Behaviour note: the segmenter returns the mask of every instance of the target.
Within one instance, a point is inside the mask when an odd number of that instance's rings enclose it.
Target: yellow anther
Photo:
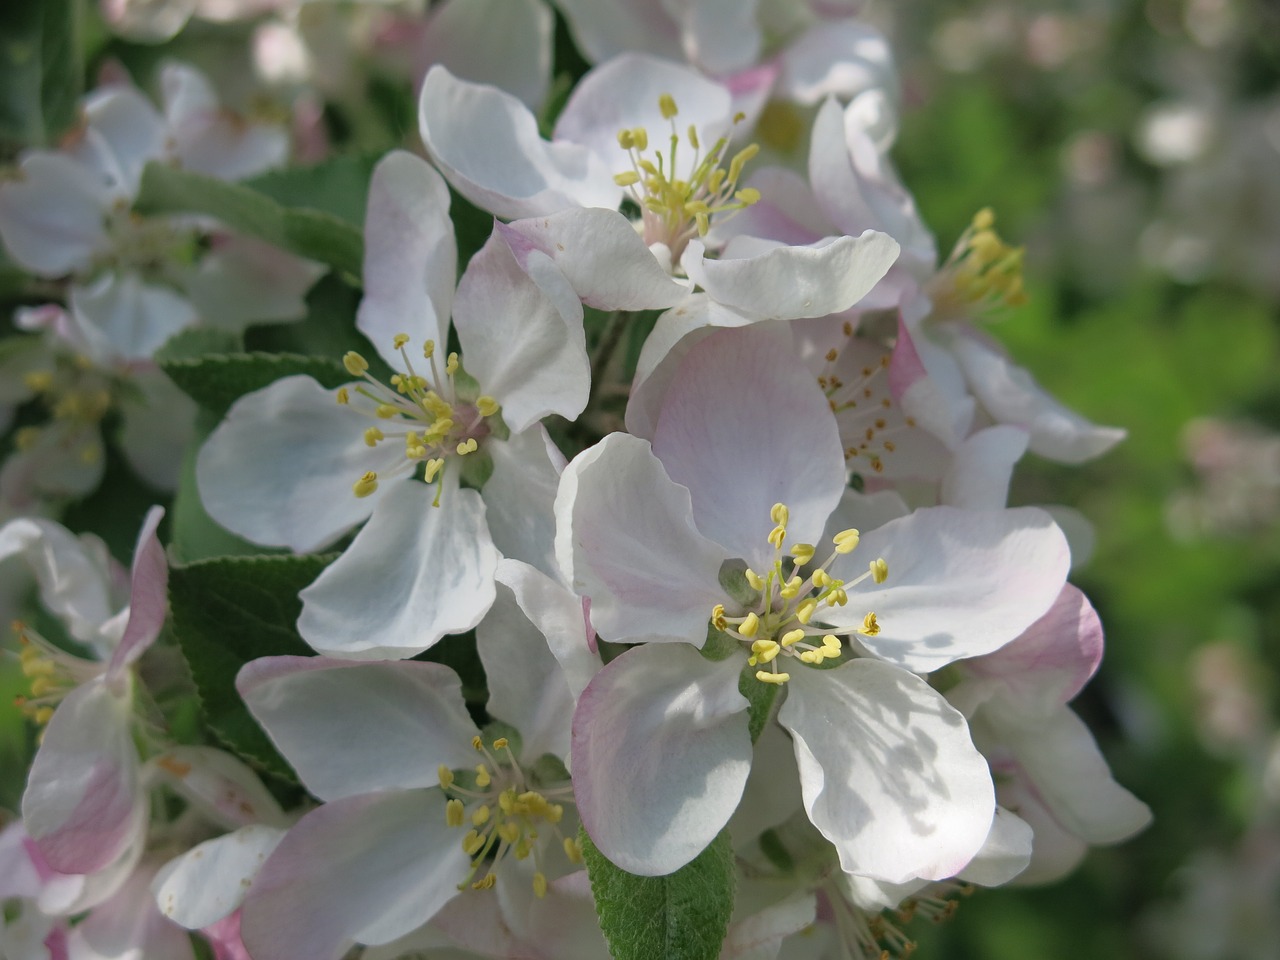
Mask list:
[[[818,607],[818,600],[810,598],[802,602],[797,608],[795,616],[802,624],[807,625]]]
[[[479,806],[472,814],[471,819],[473,826],[478,827],[482,826],[490,819],[491,813],[491,809],[487,804]]]
[[[672,95],[668,93],[660,94],[658,102],[661,113],[664,119],[670,119],[674,117],[678,114],[678,108]]]
[[[767,538],[769,543],[776,549],[780,549],[786,537],[786,526],[780,523],[771,530]]]
[[[839,654],[842,649],[842,644],[839,638],[831,634],[822,636],[822,645],[828,656],[835,656]]]
[[[489,873],[471,885],[473,890],[491,890],[496,884],[496,877],[493,873]]]
[[[625,150],[629,150],[633,148],[635,144],[634,136],[631,130],[627,129],[618,130],[617,136],[617,140],[619,147]]]
[[[437,771],[440,785],[442,789],[447,790],[452,787],[455,781],[455,777],[453,771],[445,765],[440,764]]]
[[[461,801],[455,798],[447,801],[446,806],[446,825],[450,827],[459,827],[463,825],[464,819],[464,807]]]
[[[748,614],[742,623],[738,626],[737,631],[741,636],[748,638],[754,637],[759,628],[759,618],[754,612]]]
[[[737,182],[744,166],[759,153],[759,144],[752,143],[740,150],[731,160],[728,172],[728,178],[730,182]]]
[[[777,657],[781,649],[780,645],[773,640],[759,639],[752,644],[752,650],[756,658],[758,663],[769,663]]]
[[[777,673],[761,670],[755,673],[756,679],[762,682],[777,685],[785,684],[790,678],[789,673]]]
[[[367,428],[364,432],[364,440],[367,446],[374,447],[377,443],[386,437],[380,429],[375,426]]]
[[[471,741],[472,748],[479,752],[483,751],[483,743],[482,738],[478,735],[474,735]]]
[[[643,127],[635,127],[630,132],[633,146],[637,150],[642,152],[647,149],[648,145],[647,129]]]
[[[709,214],[704,212],[699,212],[695,214],[695,222],[697,231],[700,237],[704,237],[708,234],[710,225],[709,218]]]
[[[37,651],[37,657],[21,657],[21,666],[22,672],[27,678],[31,678],[52,676],[56,671],[53,662],[40,656]],[[35,650],[37,649],[33,647],[28,649]]]
[[[812,576],[812,581],[815,587],[819,589],[823,589],[830,585],[833,581],[829,574],[824,569],[817,569]]]
[[[804,629],[795,629],[784,634],[781,638],[780,642],[782,647],[788,647],[793,645],[803,639],[806,635]]]
[[[456,373],[459,367],[459,355],[455,352],[451,352],[446,361],[446,374],[451,376]]]
[[[725,608],[723,604],[716,604],[713,608],[711,616],[711,622],[717,629],[724,630],[728,624],[725,615]]]
[[[436,344],[434,340],[429,339],[424,342],[423,349],[424,358],[430,359],[434,356]]]
[[[381,419],[390,419],[396,416],[399,412],[396,407],[388,404],[380,404],[375,411],[377,417]]]
[[[799,576],[795,576],[782,587],[779,592],[782,598],[787,599],[793,599],[799,594],[802,581]]]
[[[797,567],[801,567],[808,563],[813,557],[815,553],[815,545],[804,543],[795,543],[790,546],[789,552],[795,561]]]
[[[356,497],[361,498],[367,497],[376,491],[378,487],[378,480],[376,472],[370,471],[362,475],[362,477],[353,484],[353,491]]]
[[[547,888],[547,878],[540,872],[535,872],[532,882],[534,892],[536,897],[540,899],[546,896]]]
[[[831,591],[827,598],[829,604],[836,606],[843,606],[847,604],[848,600],[848,596],[846,592],[843,588],[837,587]]]
[[[402,333],[398,333],[393,338],[392,344],[394,350],[399,350],[405,346],[409,342],[410,338],[408,334]]]
[[[752,187],[748,187],[735,192],[734,197],[736,199],[745,206],[751,206],[759,202],[761,198],[761,194],[759,190]]]
[[[840,554],[847,554],[856,549],[860,541],[860,533],[857,529],[851,528],[839,532],[833,538],[835,546],[836,552]]]
[[[771,520],[776,524],[785,526],[789,520],[789,509],[784,503],[775,503],[771,509],[770,515]]]
[[[989,206],[978,211],[974,216],[972,222],[973,229],[978,230],[986,230],[991,228],[994,224],[995,220],[995,216],[993,211]]]
[[[470,438],[459,443],[456,448],[457,454],[461,456],[475,452],[478,448],[478,441],[474,438]]]
[[[343,364],[347,371],[354,376],[359,376],[368,370],[369,365],[366,359],[358,353],[354,351],[348,351],[343,358]]]
[[[497,413],[500,409],[500,405],[494,397],[487,395],[483,395],[476,399],[476,408],[482,417],[490,417]]]
[[[40,726],[44,726],[48,724],[53,715],[53,708],[48,706],[44,706],[36,709],[33,719],[36,724]]]
[[[764,580],[749,567],[744,574],[745,578],[752,589],[758,591],[763,590],[764,586]]]
[[[516,794],[514,788],[508,788],[499,795],[498,801],[499,807],[503,813],[509,815],[514,811],[516,802]]]
[[[869,612],[864,616],[863,626],[857,631],[861,634],[868,636],[874,636],[880,633],[881,629],[876,616],[875,612]]]
[[[565,855],[571,863],[577,864],[582,862],[582,853],[579,845],[573,838],[565,837],[562,844]]]
[[[509,745],[509,738],[501,737],[493,741],[492,747],[496,750],[506,749]]]
[[[518,823],[511,821],[507,821],[496,828],[499,838],[509,844],[514,844],[520,839],[520,827]]]
[[[821,650],[803,650],[798,656],[802,662],[810,664],[820,663],[822,660]]]
[[[345,387],[337,389],[335,399],[339,405],[348,405],[350,397],[348,389]]]
[[[687,129],[687,138],[695,150],[700,149],[700,144],[697,132],[696,126],[691,123]]]
[[[485,764],[480,764],[475,767],[476,773],[476,783],[480,788],[488,787],[491,782],[491,776]]]
[[[869,564],[870,570],[875,583],[882,584],[888,578],[888,569],[886,561],[882,558],[878,558]]]
[[[613,179],[616,184],[621,187],[628,187],[638,183],[641,179],[641,175],[636,171],[632,170],[622,172],[614,175]]]
[[[29,390],[38,393],[44,392],[50,389],[53,384],[53,377],[51,373],[47,371],[32,371],[25,374],[23,378],[23,382]]]
[[[464,837],[461,845],[464,852],[471,856],[473,856],[481,850],[485,843],[484,837],[473,829],[468,831]]]
[[[42,697],[54,687],[52,680],[46,676],[39,676],[32,680],[30,684],[30,692],[33,697]]]
[[[443,467],[445,462],[443,458],[434,458],[426,462],[426,466],[424,478],[427,483],[431,483]]]

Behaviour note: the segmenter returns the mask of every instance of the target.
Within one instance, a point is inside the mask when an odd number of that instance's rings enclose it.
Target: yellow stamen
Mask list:
[[[361,498],[367,497],[376,491],[378,487],[378,478],[375,472],[369,471],[353,484],[353,491],[356,497]]]
[[[366,359],[358,353],[354,351],[348,351],[343,358],[343,364],[347,371],[354,376],[360,376],[369,369],[369,365]]]

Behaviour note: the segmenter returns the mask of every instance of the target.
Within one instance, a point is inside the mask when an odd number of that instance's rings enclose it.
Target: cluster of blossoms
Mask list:
[[[1124,436],[1058,404],[982,330],[985,319],[1023,303],[1022,252],[1002,239],[985,209],[943,257],[890,162],[898,100],[886,41],[845,3],[677,4],[531,0],[499,6],[538,28],[428,58],[417,105],[422,149],[386,151],[368,183],[359,307],[344,334],[369,344],[327,358],[189,349],[256,324],[302,318],[305,292],[327,268],[200,214],[143,213],[147,170],[235,181],[286,161],[282,129],[227,113],[191,67],[163,68],[164,109],[121,82],[95,91],[60,149],[28,151],[0,188],[0,236],[10,257],[55,292],[58,302],[22,310],[0,390],[21,424],[0,476],[0,558],[31,571],[43,614],[13,626],[27,692],[18,707],[41,732],[18,818],[0,833],[0,953],[8,957],[193,957],[192,930],[222,959],[649,957],[612,890],[687,883],[727,906],[707,927],[709,958],[906,957],[913,916],[944,918],[972,887],[1051,880],[1148,823],[1148,809],[1118,784],[1070,703],[1099,665],[1103,630],[1087,598],[1066,579],[1087,552],[1087,522],[1063,507],[1006,506],[1012,471],[1025,453],[1072,465],[1101,455]],[[179,489],[166,526],[192,563],[175,565],[162,540],[162,508],[148,512],[127,573],[101,541],[48,518],[101,482],[101,424],[110,418],[137,473],[157,490]],[[591,67],[549,107],[552,17],[560,16]],[[463,0],[451,0],[424,27],[492,40]],[[296,597],[272,595],[266,570],[318,570]],[[241,554],[193,549],[192,511]],[[462,207],[479,211],[487,239],[460,253]],[[243,638],[217,619],[242,605],[263,629]],[[205,725],[177,717],[199,689]],[[239,569],[241,595],[214,581]],[[112,4],[135,23],[146,4]]]

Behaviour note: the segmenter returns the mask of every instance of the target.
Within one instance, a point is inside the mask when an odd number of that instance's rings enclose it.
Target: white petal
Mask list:
[[[401,461],[403,454],[392,439],[373,451],[362,438],[370,419],[352,408],[335,402],[335,391],[324,388],[308,376],[289,376],[237,400],[198,454],[196,473],[201,500],[211,516],[224,527],[255,542],[307,552],[322,548],[366,518],[394,483],[385,482],[370,497],[357,498],[351,485],[367,471],[381,472]]]
[[[299,594],[304,604],[297,626],[303,638],[320,654],[360,660],[406,658],[422,652],[447,634],[463,632],[476,626],[494,600],[493,573],[499,558],[488,534],[483,503],[477,491],[458,489],[447,481],[438,507],[432,505],[438,489],[413,480],[397,483],[379,502],[371,518],[340,558]]]
[[[131,197],[137,195],[144,165],[163,156],[166,132],[163,118],[142,92],[132,86],[115,85],[98,89],[86,97],[82,110],[90,128],[86,133],[86,141],[79,155],[119,181],[116,188]]]
[[[217,748],[201,746],[173,746],[148,762],[149,776],[167,782],[196,809],[212,820],[231,830],[251,823],[285,827],[290,820],[253,770],[233,755]]]
[[[168,863],[157,875],[152,887],[159,910],[165,917],[187,929],[196,930],[209,926],[238,909],[259,869],[286,833],[283,829],[258,825],[251,825],[197,845],[180,857]]]
[[[193,68],[182,64],[170,63],[162,68],[161,77],[166,119],[170,132],[172,154],[183,168],[227,180],[246,178],[284,164],[289,150],[288,134],[283,127],[244,120],[219,105],[207,79]]]
[[[110,899],[95,906],[89,916],[72,928],[68,940],[68,956],[77,960],[131,960],[135,957],[150,960],[196,960],[190,938],[185,931],[164,918],[157,909],[150,887],[155,866],[144,866],[134,872]]]
[[[145,517],[136,543],[130,578],[130,596],[126,626],[108,667],[107,676],[110,682],[136,660],[152,645],[159,635],[168,614],[168,566],[164,548],[158,539],[157,528],[165,513],[163,507],[151,507]]]
[[[711,608],[725,596],[719,582],[719,568],[727,556],[723,549],[696,531],[688,489],[671,480],[646,441],[615,432],[574,459],[564,471],[556,501],[558,562],[574,592],[591,599],[591,621],[605,638],[621,640],[659,639],[704,644]]]
[[[199,317],[189,300],[168,288],[146,284],[133,272],[109,273],[104,274],[88,286],[71,286],[70,304],[96,356],[128,361],[150,359],[157,349],[177,332],[196,323]]]
[[[619,212],[597,208],[567,210],[544,217],[521,219],[499,227],[519,262],[524,265],[531,251],[537,250],[550,257],[585,304],[603,310],[630,310],[660,309],[676,305],[686,294],[684,286],[674,280],[658,262],[630,223]]]
[[[989,653],[1014,639],[1050,609],[1061,591],[1069,565],[1069,551],[1062,533],[1044,512],[1031,507],[1000,511],[963,511],[947,506],[920,510],[865,534],[855,552],[837,560],[830,574],[846,581],[866,570],[866,564],[880,557],[887,561],[888,579],[878,588],[868,580],[850,593],[850,604],[819,613],[824,620],[840,626],[860,625],[865,612],[877,613],[881,630],[877,635],[857,638],[874,656],[918,673],[928,673],[957,659]]]
[[[513,431],[521,431],[551,413],[574,420],[587,404],[591,366],[587,356],[581,303],[564,275],[545,254],[530,250],[523,269],[502,234],[496,229],[484,246],[472,259],[458,285],[454,316],[465,368],[479,381],[481,388],[502,404],[504,419]]]
[[[516,96],[531,108],[536,108],[546,95],[551,73],[554,18],[549,8],[539,0],[452,0],[435,9],[427,23],[421,57],[425,64],[441,64],[458,77],[476,83],[490,84]]]
[[[686,56],[708,74],[720,76],[751,67],[759,56],[763,42],[756,9],[761,0],[695,0],[683,7],[683,44]]]
[[[22,161],[18,178],[0,184],[0,236],[10,256],[23,268],[42,276],[56,277],[88,267],[93,257],[109,245],[103,221],[112,199],[107,186],[92,170],[66,156],[41,151],[28,154]]]
[[[688,645],[643,645],[629,650],[600,671],[582,694],[573,727],[573,767],[578,810],[588,834],[608,859],[629,872],[647,876],[668,874],[689,862],[717,835],[739,803],[750,766],[752,750],[747,725],[748,702],[738,691],[741,657],[713,664]]]
[[[457,267],[457,253],[448,188],[439,174],[421,159],[404,151],[393,151],[380,161],[372,174],[365,222],[364,297],[358,310],[357,325],[391,367],[401,369],[403,360],[391,344],[397,333],[408,333],[410,356],[417,356],[427,338],[435,341],[443,351],[447,343]]]
[[[793,734],[806,809],[815,826],[836,846],[843,870],[894,883],[952,877],[972,859],[988,835],[994,812],[994,790],[986,762],[973,746],[965,720],[921,679],[887,664],[860,658],[830,670],[793,669],[778,721]]]
[[[1000,510],[1006,506],[1009,486],[1013,469],[1026,450],[1029,435],[1019,428],[997,425],[974,433],[960,444],[953,452],[952,462],[942,480],[941,499],[943,503],[967,509],[984,510]]]
[[[816,24],[786,48],[782,56],[782,70],[778,82],[779,95],[798,103],[812,105],[831,95],[847,99],[864,90],[875,87],[895,88],[897,81],[891,49],[883,34],[867,24],[849,18],[834,21],[826,20]]]
[[[73,637],[80,642],[89,642],[98,637],[99,627],[117,612],[110,595],[110,570],[93,551],[86,549],[86,543],[55,522],[37,518],[19,518],[0,527],[0,560],[21,555],[34,575],[39,586],[41,604],[63,622]]]
[[[981,850],[959,875],[959,879],[985,886],[996,886],[1006,883],[1023,872],[1032,858],[1033,831],[1025,821],[1001,806],[997,806],[990,833]]]
[[[898,243],[886,234],[868,229],[859,236],[830,237],[806,246],[777,246],[761,254],[738,259],[702,260],[700,243],[692,240],[681,261],[687,272],[712,298],[754,317],[788,319],[823,316],[848,309],[868,293],[896,261],[899,251]]]
[[[559,463],[553,462],[553,445],[543,425],[537,424],[530,429],[512,436],[506,441],[490,440],[484,448],[493,461],[493,472],[481,491],[495,548],[504,556],[530,563],[549,576],[559,576],[554,557],[555,519],[554,504],[563,462],[557,449],[554,453]]]
[[[322,265],[301,258],[256,238],[240,234],[215,234],[212,247],[193,268],[183,274],[181,283],[200,316],[201,325],[238,332],[255,323],[297,321],[307,315],[306,292],[326,270]]]
[[[817,542],[827,517],[839,501],[846,482],[845,462],[836,426],[826,398],[806,366],[793,354],[787,330],[757,326],[717,331],[686,352],[663,400],[652,448],[672,480],[689,488],[697,530],[758,570],[766,570],[774,557],[767,538],[774,525],[770,509],[779,501],[789,508],[788,542]]]
[[[467,712],[457,674],[440,664],[420,662],[361,663],[304,657],[271,657],[253,661],[241,669],[236,687],[252,713],[313,794],[325,801],[390,788],[430,787],[438,784],[437,769],[442,764],[455,769],[474,761],[471,739],[478,733]]]
[[[195,420],[198,408],[195,402],[158,369],[140,369],[132,374],[130,381],[137,394],[121,397],[121,423],[118,443],[132,470],[149,485],[161,491],[170,492],[177,488],[184,455],[195,438]]]
[[[546,142],[539,135],[535,118],[518,99],[497,89],[456,79],[443,65],[431,68],[424,81],[419,104],[420,131],[430,156],[453,187],[474,204],[503,218],[537,216],[576,206],[618,207],[623,190],[612,182],[612,170],[586,148],[576,143]]]
[[[561,0],[560,5],[576,44],[591,62],[598,63],[630,50],[641,50],[676,61],[684,59],[677,26],[665,9],[665,4],[656,4],[648,0]]]
[[[468,862],[458,831],[445,826],[445,798],[438,789],[389,792],[348,798],[329,803],[308,814],[288,833],[259,873],[242,911],[242,936],[254,960],[339,960],[353,941],[377,945],[394,940],[424,923],[458,893],[457,884],[466,877]]]
[[[719,960],[777,960],[782,939],[810,928],[816,920],[816,900],[813,893],[802,890],[731,923],[719,955]]]

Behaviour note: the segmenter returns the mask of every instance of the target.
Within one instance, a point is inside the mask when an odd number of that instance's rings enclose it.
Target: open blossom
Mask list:
[[[739,802],[752,754],[743,684],[783,688],[786,699],[777,718],[793,738],[805,808],[814,825],[836,846],[844,870],[893,882],[954,876],[980,850],[992,827],[995,797],[986,763],[972,745],[964,718],[917,676],[1004,645],[1045,611],[1061,589],[1069,558],[1064,539],[1046,515],[1036,509],[973,514],[948,508],[926,509],[863,534],[846,525],[839,510],[847,474],[830,406],[801,363],[789,361],[787,332],[758,326],[717,332],[685,354],[665,398],[651,443],[617,433],[574,459],[564,473],[557,502],[559,560],[573,589],[590,599],[592,623],[607,639],[641,644],[608,664],[583,691],[574,720],[573,766],[579,809],[587,830],[605,854],[631,872],[663,874],[690,860],[720,830]],[[745,583],[730,591],[724,584],[735,559],[746,563]],[[726,638],[702,655],[710,627]]]

